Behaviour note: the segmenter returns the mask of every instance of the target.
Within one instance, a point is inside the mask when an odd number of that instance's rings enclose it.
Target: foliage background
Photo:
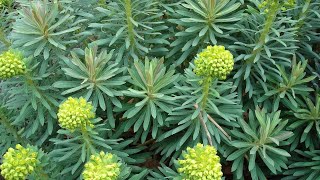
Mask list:
[[[320,173],[319,161],[320,119],[320,0],[297,0],[293,7],[273,7],[266,11],[258,5],[262,2],[255,0],[116,0],[111,1],[83,0],[66,0],[42,1],[16,0],[0,6],[0,52],[13,48],[22,52],[27,59],[28,72],[24,76],[0,81],[0,158],[11,147],[18,143],[36,145],[49,155],[50,162],[46,169],[53,179],[75,179],[80,177],[84,164],[94,149],[115,153],[125,161],[132,169],[129,179],[162,179],[166,177],[172,178],[177,175],[175,161],[188,146],[192,147],[198,143],[208,144],[212,143],[217,149],[221,158],[225,179],[269,179],[279,177],[286,179],[316,179]],[[235,56],[235,68],[225,81],[216,80],[209,86],[208,103],[203,106],[198,106],[204,97],[203,87],[197,82],[202,80],[193,73],[193,61],[197,54],[209,45],[224,45]],[[84,97],[94,105],[98,119],[94,120],[97,126],[86,136],[61,129],[57,121],[58,105],[70,96],[75,97]],[[92,142],[90,148],[86,142]]]

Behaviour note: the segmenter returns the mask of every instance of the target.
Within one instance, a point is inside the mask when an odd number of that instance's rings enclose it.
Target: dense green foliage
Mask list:
[[[207,179],[244,179],[262,180],[276,178],[317,180],[320,174],[320,0],[51,0],[0,0],[0,174],[7,179],[108,179],[112,180]]]

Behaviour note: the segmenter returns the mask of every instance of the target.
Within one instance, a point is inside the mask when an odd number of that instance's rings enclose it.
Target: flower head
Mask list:
[[[259,8],[261,9],[265,9],[264,10],[267,14],[269,11],[269,9],[277,9],[277,7],[281,7],[281,10],[285,11],[288,8],[293,8],[296,4],[296,0],[285,0],[281,1],[277,0],[264,0],[259,4]]]
[[[20,53],[10,50],[5,52],[0,55],[0,79],[6,79],[21,75],[23,75],[25,72],[26,67],[23,61],[23,58],[21,54]]]
[[[226,79],[226,77],[232,70],[234,65],[233,56],[230,52],[230,51],[226,50],[224,46],[209,46],[205,49],[200,53],[199,53],[194,62],[196,67],[194,71],[198,76],[210,77],[215,78],[222,80]]]
[[[94,109],[91,103],[89,103],[83,98],[75,98],[69,97],[66,101],[59,106],[58,116],[58,120],[61,127],[69,130],[73,132],[75,130],[79,128],[85,128],[89,126],[93,127],[93,123],[92,125],[91,121],[95,116]]]
[[[26,148],[25,148],[18,144],[17,146],[16,144],[16,149],[10,148],[8,150],[4,155],[3,158],[3,163],[0,167],[2,176],[7,180],[23,180],[27,179],[27,176],[31,174],[35,169],[39,162],[37,158],[38,154],[38,152],[30,147]]]
[[[7,6],[13,3],[13,0],[0,0],[0,8],[4,6]]]
[[[296,0],[288,0],[284,2],[284,5],[285,9],[288,8],[293,8],[296,4]]]
[[[220,157],[218,155],[217,157],[217,152],[215,148],[211,146],[203,146],[202,144],[198,144],[193,148],[188,147],[186,152],[183,153],[183,159],[178,160],[179,167],[178,170],[184,180],[200,180],[198,179],[207,180],[220,180],[223,174],[222,174],[220,161]]]
[[[121,164],[118,159],[118,157],[112,154],[108,153],[100,152],[100,154],[94,155],[91,156],[89,162],[86,163],[84,167],[86,167],[85,168],[82,174],[84,179],[85,180],[116,180],[120,174],[121,172],[120,168]]]

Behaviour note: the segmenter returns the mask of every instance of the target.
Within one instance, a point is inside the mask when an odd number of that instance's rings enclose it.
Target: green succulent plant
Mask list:
[[[95,9],[100,12],[100,21],[95,23],[90,24],[90,27],[98,31],[98,35],[100,36],[99,40],[93,42],[94,44],[103,45],[116,49],[116,62],[128,64],[130,59],[136,60],[151,52],[156,53],[169,51],[160,45],[169,44],[165,37],[161,36],[160,31],[164,30],[168,28],[161,19],[162,15],[163,15],[159,9],[159,2],[152,0],[117,0],[109,3],[105,8],[99,7]],[[108,30],[107,34],[103,33]]]
[[[130,83],[132,84],[132,87],[125,91],[123,91],[124,95],[128,97],[136,98],[138,101],[130,103],[124,108],[126,110],[122,117],[129,119],[123,123],[124,129],[127,132],[133,125],[133,131],[137,132],[138,130],[143,131],[141,138],[144,142],[146,138],[149,131],[152,130],[151,134],[153,138],[157,137],[159,128],[164,125],[164,121],[166,118],[168,113],[171,113],[175,98],[170,94],[174,94],[178,90],[174,87],[174,83],[179,77],[179,76],[172,67],[168,69],[163,64],[164,59],[156,59],[150,60],[146,58],[144,63],[135,60],[134,66],[128,70],[131,77]]]
[[[36,57],[40,55],[43,55],[44,60],[47,60],[51,54],[59,55],[60,53],[64,53],[67,49],[66,45],[77,42],[73,39],[66,40],[66,38],[70,37],[70,33],[80,28],[79,26],[69,27],[65,25],[72,23],[73,16],[69,14],[65,14],[59,13],[58,4],[54,2],[50,2],[46,0],[44,1],[37,1],[33,2],[27,7],[23,7],[19,12],[19,16],[16,21],[13,25],[13,33],[11,34],[11,38],[13,41],[13,47],[18,48]]]
[[[270,79],[270,83],[264,88],[265,94],[258,99],[258,102],[266,102],[272,98],[273,109],[278,109],[280,103],[290,108],[297,108],[299,99],[300,99],[308,94],[314,90],[308,86],[308,83],[312,81],[316,77],[314,76],[305,77],[306,75],[305,70],[307,65],[307,61],[297,63],[294,59],[292,63],[291,73],[287,74],[284,67],[278,67],[281,77],[280,79]]]
[[[75,179],[113,179],[122,180],[247,179],[259,180],[272,179],[319,179],[319,137],[320,43],[320,0],[111,0],[0,0],[0,179],[28,179],[32,180]]]
[[[287,176],[282,179],[286,180],[290,180],[299,178],[302,179],[316,179],[319,175],[320,171],[319,166],[319,150],[310,151],[306,151],[296,150],[295,154],[297,158],[293,159],[293,160],[288,168],[291,168],[283,173]]]
[[[191,63],[189,68],[185,70],[185,74],[180,83],[176,87],[181,93],[176,97],[177,102],[166,120],[170,127],[157,139],[159,143],[155,145],[156,151],[164,155],[163,159],[173,156],[175,159],[179,156],[184,148],[195,146],[197,143],[210,144],[217,146],[223,141],[228,141],[229,136],[225,129],[228,129],[224,126],[237,126],[235,123],[236,119],[239,118],[242,113],[241,106],[238,104],[237,93],[234,92],[232,83],[220,81],[216,79],[212,81],[203,82],[206,78],[198,76],[194,73],[195,68]]]
[[[170,51],[167,55],[167,57],[177,57],[177,59],[174,63],[178,65],[186,60],[195,53],[199,52],[206,46],[211,44],[216,45],[221,39],[221,42],[225,40],[232,39],[228,34],[232,32],[234,23],[238,22],[241,18],[242,14],[241,11],[237,11],[241,4],[241,3],[235,0],[183,0],[182,2],[178,1],[176,10],[168,7],[167,9],[171,16],[169,22],[173,23],[176,27],[174,32],[175,40],[169,45],[172,47]]]
[[[72,58],[73,59],[63,58],[64,64],[62,65],[62,69],[67,77],[54,83],[53,86],[62,89],[66,89],[60,94],[64,95],[71,94],[77,96],[83,96],[86,100],[91,101],[94,107],[99,107],[103,110],[107,110],[108,112],[109,123],[114,127],[115,125],[115,121],[112,115],[113,106],[122,107],[121,102],[118,100],[119,96],[123,96],[123,93],[119,91],[129,78],[128,76],[121,76],[121,74],[127,69],[123,67],[119,67],[118,63],[112,61],[113,54],[113,50],[109,52],[109,53],[105,50],[98,54],[98,49],[96,46],[92,48],[86,48],[84,52],[82,50],[78,50],[80,54],[84,54],[84,60],[81,60],[75,51],[71,52]]]
[[[308,98],[304,98],[304,103],[302,104],[301,102],[302,107],[298,107],[293,109],[294,114],[294,118],[292,118],[292,121],[288,128],[294,132],[294,136],[291,138],[293,142],[292,141],[291,149],[295,149],[298,145],[300,143],[304,143],[306,147],[307,147],[313,150],[318,148],[319,146],[319,137],[318,137],[320,129],[319,125],[320,115],[320,98],[319,93],[313,100]]]
[[[293,136],[293,132],[284,130],[284,128],[289,121],[280,119],[280,110],[271,114],[267,114],[265,110],[258,109],[254,112],[250,111],[248,123],[243,120],[239,120],[241,130],[235,129],[230,131],[235,139],[230,143],[236,148],[232,153],[231,149],[226,151],[227,159],[229,161],[233,161],[232,170],[239,179],[242,175],[244,160],[248,161],[248,170],[250,171],[252,179],[265,179],[267,172],[262,171],[262,168],[259,162],[260,161],[273,173],[277,174],[277,171],[282,171],[282,168],[287,169],[288,158],[292,156],[284,149],[280,147],[286,145],[286,140]]]

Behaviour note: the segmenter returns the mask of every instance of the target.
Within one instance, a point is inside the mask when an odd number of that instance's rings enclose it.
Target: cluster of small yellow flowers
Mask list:
[[[0,8],[6,6],[10,5],[12,2],[12,0],[0,0]]]
[[[82,174],[84,180],[116,180],[120,174],[120,169],[121,163],[118,162],[118,158],[116,156],[109,153],[100,152],[100,154],[94,155],[91,156],[89,162],[86,163],[84,167],[86,167],[85,168]]]
[[[23,75],[25,72],[26,67],[23,61],[23,58],[21,54],[20,53],[10,50],[5,52],[0,55],[0,79],[6,79],[11,78],[15,76]]]
[[[278,4],[277,0],[263,0],[259,5],[258,7],[261,9],[264,9],[265,12],[268,12],[269,6],[275,5],[276,2]]]
[[[38,154],[39,153],[34,150],[30,148],[25,148],[18,144],[17,146],[16,144],[16,149],[10,148],[8,150],[4,155],[3,158],[3,163],[0,167],[2,176],[7,180],[23,180],[27,179],[27,176],[34,172],[35,169],[39,162],[37,159]]]
[[[199,53],[194,62],[195,64],[195,68],[194,72],[199,76],[217,78],[221,80],[227,79],[226,78],[226,77],[232,70],[234,65],[233,56],[230,52],[230,51],[226,50],[224,46],[208,46],[207,48],[200,53]]]
[[[286,1],[285,1],[284,6],[285,10],[287,8],[293,8],[296,4],[296,0],[288,0]]]
[[[66,101],[59,106],[58,116],[58,120],[61,127],[69,130],[72,132],[79,128],[85,128],[88,126],[93,127],[93,123],[92,125],[91,121],[95,116],[94,109],[91,103],[87,102],[84,98],[75,98],[69,97]]]
[[[287,8],[291,8],[295,6],[296,2],[296,0],[285,0],[281,1],[277,0],[263,0],[259,5],[259,7],[260,9],[264,9],[265,12],[268,13],[270,8],[274,8],[280,6],[281,6],[281,10],[285,11]]]
[[[221,178],[223,174],[221,169],[220,158],[221,157],[217,156],[217,152],[215,148],[211,146],[203,146],[202,144],[198,144],[193,148],[188,147],[186,152],[183,153],[183,159],[178,161],[179,166],[178,171],[184,180],[221,180]]]

